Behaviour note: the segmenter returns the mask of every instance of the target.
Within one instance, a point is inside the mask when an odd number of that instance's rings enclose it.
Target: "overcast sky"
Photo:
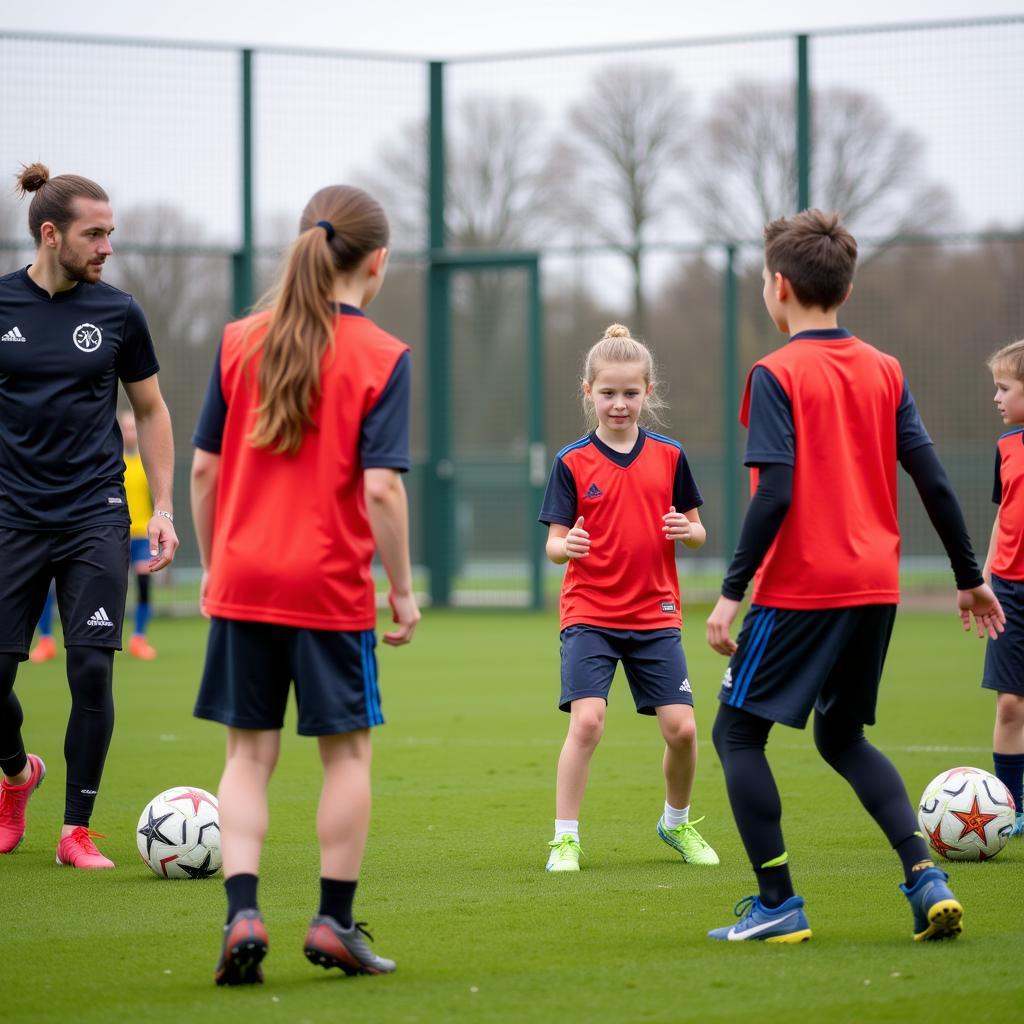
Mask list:
[[[100,4],[54,0],[46,3],[2,4],[0,30],[127,36],[137,38],[340,48],[441,56],[530,48],[546,48],[893,23],[1024,13],[1024,0],[861,0],[854,5],[807,0],[696,2],[688,0],[380,0],[368,3],[345,0],[289,0],[286,4],[233,0],[180,0],[174,3],[141,3],[136,0],[107,0]]]

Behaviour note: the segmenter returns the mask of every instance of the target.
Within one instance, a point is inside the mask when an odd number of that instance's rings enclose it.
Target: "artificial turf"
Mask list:
[[[686,866],[654,834],[663,796],[657,726],[634,713],[621,676],[613,688],[605,735],[596,755],[582,817],[583,870],[576,876],[543,872],[552,823],[554,768],[568,719],[558,709],[557,622],[549,613],[427,612],[410,648],[379,651],[386,726],[375,733],[374,816],[355,915],[369,922],[377,951],[399,961],[394,976],[350,979],[312,967],[302,956],[302,936],[316,907],[318,866],[314,822],[319,780],[315,743],[295,736],[290,715],[271,793],[271,829],[261,872],[260,900],[271,939],[263,987],[217,990],[211,982],[225,906],[220,880],[161,882],[141,863],[135,848],[135,824],[148,799],[167,787],[188,784],[216,791],[223,754],[223,728],[191,717],[207,625],[200,620],[156,620],[151,632],[160,657],[149,664],[118,655],[115,671],[117,723],[93,826],[108,837],[98,845],[119,864],[115,872],[76,872],[53,864],[65,786],[62,751],[68,699],[61,661],[21,667],[16,688],[26,714],[25,744],[48,761],[47,783],[30,800],[27,839],[15,854],[0,859],[0,1019],[15,1022],[187,1020],[440,1022],[447,1021],[931,1021],[952,1014],[976,1022],[1013,1019],[1024,1002],[1020,897],[1024,841],[1015,839],[992,863],[946,865],[965,910],[963,938],[952,943],[914,943],[897,860],[844,784],[819,760],[808,733],[777,727],[768,750],[782,792],[794,883],[805,899],[814,939],[800,946],[713,943],[704,933],[731,920],[733,903],[754,890],[709,737],[724,662],[702,642],[705,608],[687,610],[686,645],[702,747],[693,811],[723,863],[714,869]],[[991,769],[992,696],[978,688],[983,643],[961,633],[955,615],[900,612],[875,727],[868,735],[895,759],[914,799],[937,772],[961,763]]]

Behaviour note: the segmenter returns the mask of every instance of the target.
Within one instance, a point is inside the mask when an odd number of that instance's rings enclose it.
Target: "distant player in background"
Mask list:
[[[1017,811],[1013,836],[1024,835],[1024,687],[1024,340],[1018,340],[996,352],[987,362],[995,383],[994,401],[1005,425],[1012,428],[997,441],[993,500],[998,506],[983,574],[1006,612],[1007,624],[1004,634],[987,645],[982,686],[996,691],[996,713],[993,740],[994,772],[1015,798]]]
[[[120,414],[119,421],[124,442],[124,481],[131,523],[130,529],[131,559],[135,574],[137,595],[134,613],[134,628],[128,646],[129,654],[142,660],[152,660],[158,654],[145,636],[151,614],[150,597],[151,587],[148,524],[153,514],[153,502],[142,458],[138,448],[137,428],[134,414],[128,409]]]
[[[47,591],[46,598],[36,628],[40,638],[29,654],[29,660],[34,663],[43,663],[56,657],[58,652],[53,627],[53,619],[55,603],[55,591],[52,582]]]
[[[973,613],[979,636],[1003,630],[1003,612],[977,567],[960,508],[917,410],[898,362],[838,326],[838,311],[851,292],[858,247],[837,215],[808,210],[765,227],[764,301],[770,317],[790,342],[756,363],[748,379],[740,417],[749,430],[745,462],[752,470],[753,494],[719,600],[707,622],[708,641],[717,652],[732,656],[722,684],[713,737],[723,768],[734,815],[760,891],[736,904],[738,923],[710,931],[711,939],[796,943],[812,937],[802,899],[793,892],[781,826],[781,801],[764,749],[774,722],[802,728],[814,708],[814,739],[821,756],[848,782],[901,859],[905,880],[901,888],[912,906],[915,940],[952,938],[960,934],[962,907],[946,884],[949,877],[932,863],[903,783],[894,765],[864,737],[864,726],[874,724],[877,692],[899,600],[899,532],[897,518],[897,459],[912,478],[952,563],[965,630]],[[753,599],[736,642],[729,634],[747,586],[756,571]]]
[[[32,194],[27,223],[38,248],[30,266],[0,278],[0,772],[0,853],[11,853],[24,839],[26,801],[45,776],[43,759],[25,751],[22,737],[23,711],[13,689],[19,661],[27,659],[31,636],[53,579],[63,623],[71,706],[64,747],[67,770],[64,821],[56,851],[56,862],[86,869],[115,867],[96,847],[89,826],[113,729],[112,671],[114,650],[120,650],[129,561],[129,519],[123,481],[122,441],[115,414],[119,381],[136,413],[142,452],[158,506],[147,527],[152,571],[170,564],[177,547],[171,502],[173,446],[170,417],[158,386],[156,355],[145,318],[131,296],[100,281],[114,226],[108,195],[96,182],[73,174],[51,178],[45,166],[33,163],[17,177],[22,195]]]
[[[396,964],[373,953],[351,912],[370,820],[371,727],[383,724],[377,680],[374,587],[370,564],[376,548],[390,583],[389,598],[397,628],[382,637],[391,646],[409,643],[420,615],[412,592],[407,499],[401,474],[409,468],[410,360],[407,346],[378,328],[363,312],[381,288],[387,264],[388,222],[380,204],[359,188],[330,185],[308,201],[286,267],[263,312],[227,326],[194,437],[192,508],[204,573],[201,600],[212,620],[196,715],[228,726],[227,761],[219,788],[220,822],[228,911],[215,979],[218,986],[260,983],[268,936],[256,901],[259,865],[268,819],[267,786],[276,762],[290,685],[295,682],[299,734],[317,737],[324,776],[317,821],[320,850],[320,907],[307,932],[304,953],[312,963],[358,975],[393,972]]]
[[[585,415],[596,429],[557,454],[538,520],[548,526],[547,555],[554,564],[567,565],[561,595],[561,710],[570,713],[568,733],[558,760],[555,827],[546,867],[553,872],[578,871],[580,857],[579,816],[593,754],[603,733],[608,695],[617,664],[623,664],[638,714],[656,716],[666,746],[664,752],[665,803],[656,834],[689,864],[716,865],[719,859],[688,817],[698,757],[692,691],[681,641],[681,612],[675,545],[699,549],[707,538],[698,511],[703,502],[680,443],[641,427],[641,419],[661,406],[651,352],[616,323],[587,354],[582,382]]]

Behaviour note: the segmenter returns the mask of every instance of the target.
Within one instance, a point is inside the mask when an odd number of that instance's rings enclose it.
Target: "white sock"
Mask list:
[[[689,806],[682,809],[673,808],[666,800],[664,806],[663,821],[667,829],[672,829],[683,823],[688,822]]]
[[[579,842],[579,824],[578,820],[567,820],[555,819],[555,827],[554,838],[557,840],[567,835],[571,836],[576,842]]]

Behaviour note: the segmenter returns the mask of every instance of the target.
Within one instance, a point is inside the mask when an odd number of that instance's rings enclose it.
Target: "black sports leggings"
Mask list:
[[[765,753],[768,735],[774,723],[722,703],[713,728],[713,741],[723,767],[730,801],[739,832],[752,865],[757,869],[786,851],[781,828],[781,799]],[[895,849],[917,832],[916,818],[901,777],[888,758],[866,740],[862,725],[835,714],[823,715],[816,712],[814,719],[814,739],[820,754],[831,767],[844,777]]]
[[[67,675],[72,701],[64,745],[67,774],[64,822],[73,825],[88,825],[95,801],[114,724],[112,689],[113,649],[74,646],[67,649]],[[17,774],[24,766],[24,748],[21,733],[23,713],[13,688],[18,662],[16,655],[0,653],[0,767],[6,775]]]

